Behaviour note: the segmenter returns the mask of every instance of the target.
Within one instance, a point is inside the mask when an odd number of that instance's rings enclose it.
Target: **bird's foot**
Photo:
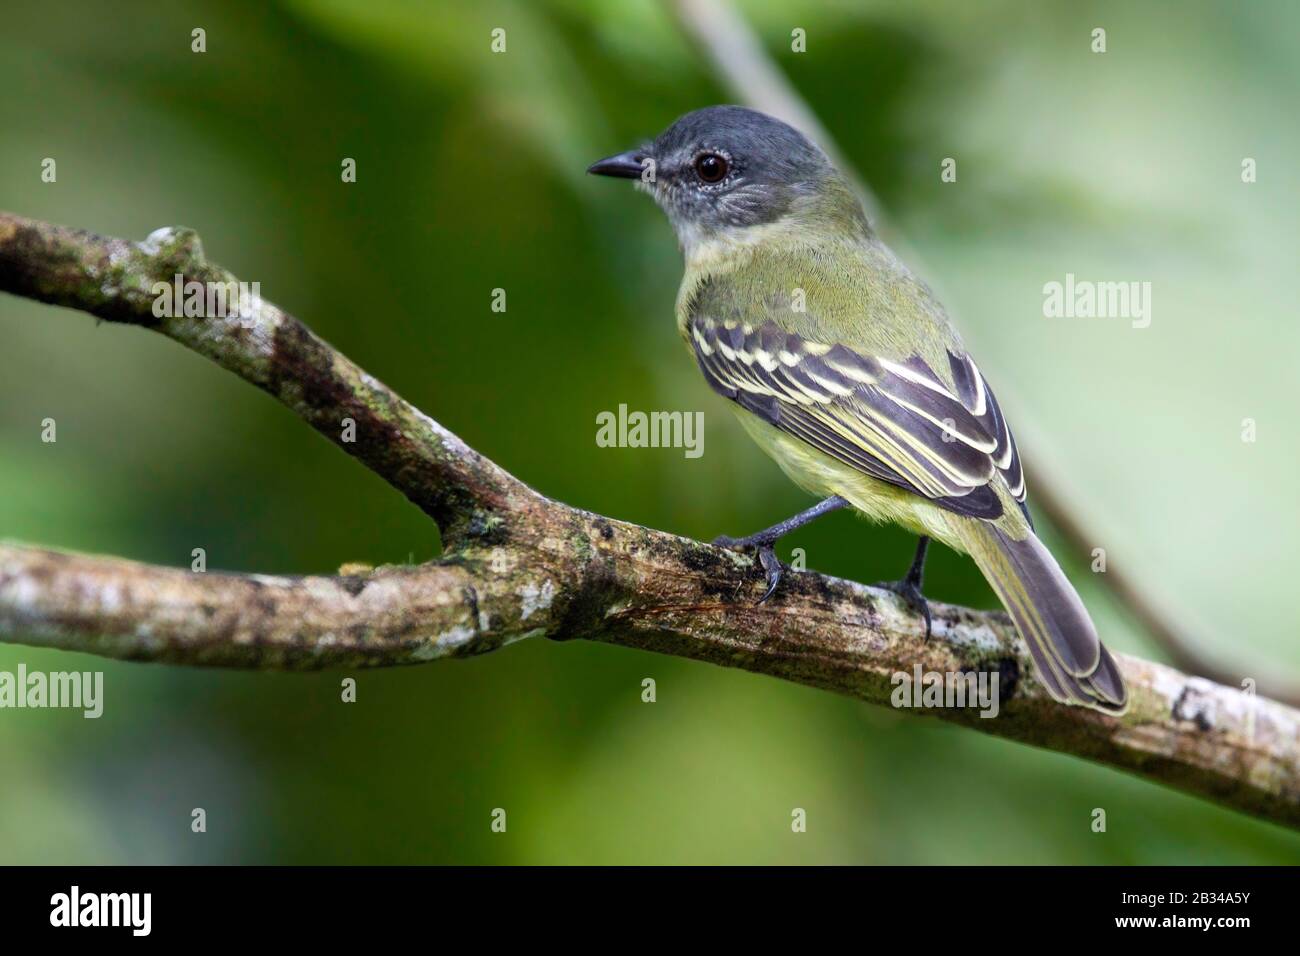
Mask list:
[[[767,588],[764,594],[755,604],[760,605],[769,600],[775,592],[783,576],[784,566],[775,553],[774,545],[776,539],[761,533],[742,538],[733,538],[725,535],[716,537],[711,544],[731,550],[742,551],[757,549],[759,564],[764,570]]]
[[[898,595],[915,611],[923,617],[925,625],[925,641],[930,639],[932,631],[932,617],[928,601],[922,593],[919,584],[909,576],[901,580],[892,582],[878,582],[875,586],[892,591]]]
[[[756,604],[762,605],[774,594],[782,578],[784,566],[777,556],[772,543],[760,547],[759,554],[759,561],[764,570],[768,586],[766,591]]]
[[[812,507],[757,533],[741,538],[718,536],[712,543],[717,546],[733,550],[757,549],[759,562],[764,570],[768,586],[767,590],[758,603],[763,604],[774,594],[785,568],[775,554],[774,545],[779,539],[825,514],[847,506],[847,500],[837,495],[825,499]]]

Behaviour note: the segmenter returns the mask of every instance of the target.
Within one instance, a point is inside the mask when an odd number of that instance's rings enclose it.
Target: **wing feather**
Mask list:
[[[955,390],[949,388],[918,355],[900,363],[861,354],[843,345],[815,342],[785,331],[770,320],[757,328],[744,323],[723,322],[697,315],[690,322],[688,336],[709,386],[776,427],[866,475],[923,496],[954,512],[990,519],[1000,517],[1003,508],[991,481],[1001,473],[1014,497],[1024,509],[1025,485],[1016,445],[991,391],[969,355],[948,353]]]

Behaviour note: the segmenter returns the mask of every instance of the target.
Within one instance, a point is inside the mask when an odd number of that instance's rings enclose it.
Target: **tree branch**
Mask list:
[[[491,512],[508,509],[515,497],[532,495],[531,491],[337,352],[298,320],[266,301],[258,301],[250,314],[207,317],[155,317],[155,283],[172,284],[175,276],[203,283],[238,283],[230,272],[207,261],[197,234],[186,228],[163,228],[138,243],[0,213],[0,274],[5,292],[85,311],[107,321],[150,328],[204,356],[275,397],[325,436],[399,490],[438,523],[444,534],[456,534],[462,521],[487,519]],[[345,422],[354,422],[355,441],[343,441]]]
[[[417,503],[441,525],[446,551],[440,560],[416,567],[383,567],[363,574],[301,577],[207,574],[9,544],[0,545],[0,641],[61,648],[129,660],[266,669],[396,665],[484,653],[526,637],[583,638],[755,671],[882,705],[890,703],[899,673],[997,673],[1000,683],[1000,714],[985,720],[972,708],[930,710],[943,720],[1117,767],[1280,823],[1300,828],[1300,714],[1289,707],[1125,655],[1117,655],[1131,694],[1131,711],[1121,719],[1055,703],[1035,680],[1026,650],[1005,615],[932,603],[934,637],[927,642],[919,617],[893,593],[808,572],[790,572],[773,602],[756,607],[764,576],[751,557],[585,512],[539,496],[368,375],[280,309],[263,301],[246,318],[155,318],[151,285],[177,274],[203,281],[235,282],[231,274],[205,261],[193,232],[163,229],[138,244],[0,214],[0,289],[159,331],[266,390]],[[344,418],[356,422],[356,442],[341,441]]]

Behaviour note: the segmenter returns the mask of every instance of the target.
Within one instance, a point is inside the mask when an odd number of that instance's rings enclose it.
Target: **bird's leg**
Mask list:
[[[932,621],[928,602],[921,591],[924,569],[930,538],[922,535],[918,541],[917,547],[912,563],[903,579],[895,582],[882,582],[878,586],[892,590],[905,600],[911,607],[923,616],[925,623],[925,637],[927,641],[931,635]]]
[[[805,510],[777,524],[758,532],[742,538],[734,538],[727,536],[719,536],[712,541],[714,545],[730,549],[743,549],[771,544],[795,530],[830,512],[847,506],[848,502],[840,496],[832,496]]]
[[[766,529],[742,538],[734,538],[723,535],[713,540],[712,544],[734,550],[758,549],[760,563],[765,572],[768,588],[764,595],[757,603],[761,604],[767,601],[775,591],[781,579],[783,567],[774,550],[775,541],[795,530],[830,512],[847,506],[848,502],[840,496],[831,496],[812,507]]]

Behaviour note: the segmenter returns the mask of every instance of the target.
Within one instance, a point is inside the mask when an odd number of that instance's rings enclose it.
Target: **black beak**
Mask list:
[[[640,179],[642,172],[642,163],[644,156],[640,151],[632,150],[597,161],[586,171],[591,174],[630,179]]]

